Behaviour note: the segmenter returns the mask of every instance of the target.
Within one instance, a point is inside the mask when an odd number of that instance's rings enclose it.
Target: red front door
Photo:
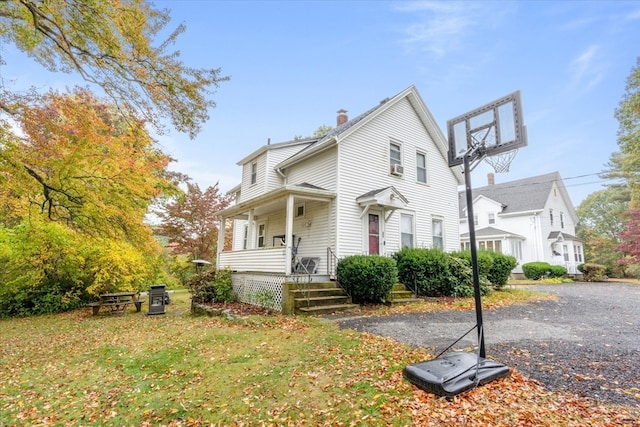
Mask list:
[[[380,242],[380,230],[379,215],[375,214],[368,214],[368,228],[369,254],[379,254]]]

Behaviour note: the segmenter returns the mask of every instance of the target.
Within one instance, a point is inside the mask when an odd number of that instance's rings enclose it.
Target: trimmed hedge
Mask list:
[[[441,296],[448,295],[449,285],[449,255],[438,249],[408,248],[404,248],[393,256],[397,263],[398,275],[399,281],[411,289],[417,292],[418,295],[433,296]]]
[[[496,252],[487,250],[479,250],[477,253],[479,276],[480,274],[481,282],[486,281],[496,289],[500,289],[506,285],[510,276],[512,270],[517,266],[517,258]],[[464,250],[451,253],[452,257],[464,259],[468,261],[469,265],[471,264],[471,255],[470,250]]]
[[[546,262],[533,262],[527,263],[522,266],[524,275],[527,279],[534,280],[539,280],[546,277],[555,278],[559,278],[565,276],[567,273],[567,269],[563,266],[556,265],[552,265]]]
[[[532,280],[539,280],[543,278],[548,274],[551,267],[549,263],[545,262],[529,262],[531,263],[526,263],[522,265],[523,272],[526,278]]]
[[[504,287],[507,283],[512,271],[517,265],[517,260],[515,257],[494,252],[488,251],[493,260],[492,265],[487,275],[487,279],[494,288],[498,290]]]
[[[341,285],[350,295],[354,303],[384,303],[388,301],[393,287],[398,280],[398,271],[395,259],[376,255],[355,255],[341,259],[336,268],[337,280]]]

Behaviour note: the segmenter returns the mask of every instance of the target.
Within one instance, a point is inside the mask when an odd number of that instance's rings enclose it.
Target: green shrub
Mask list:
[[[449,261],[449,255],[438,249],[404,248],[393,256],[397,263],[399,281],[415,291],[418,295],[435,296],[439,296],[448,295]]]
[[[226,303],[235,301],[235,295],[233,289],[230,269],[217,270],[212,268],[203,272],[193,275],[188,279],[186,284],[190,291],[194,302],[205,303]]]
[[[456,297],[466,297],[473,296],[474,294],[473,274],[471,264],[467,259],[455,257],[449,257],[449,266],[448,289],[446,290],[448,295]]]
[[[522,265],[523,272],[526,278],[532,280],[539,280],[545,277],[550,273],[551,265],[546,262],[530,262]]]
[[[487,279],[494,289],[498,290],[504,287],[507,283],[512,271],[517,266],[517,261],[515,257],[495,252],[489,252],[489,253],[493,260],[492,265],[487,275]]]
[[[552,278],[560,278],[566,275],[567,274],[567,270],[564,266],[556,265],[550,265],[549,272],[548,276]]]
[[[396,262],[393,258],[385,257],[377,255],[355,255],[341,259],[336,267],[337,279],[339,282],[351,296],[354,303],[382,303],[387,302],[393,287],[398,279],[398,272]]]
[[[585,263],[580,266],[584,275],[584,280],[591,282],[598,282],[607,281],[608,277],[606,274],[606,266],[598,264],[590,263]]]

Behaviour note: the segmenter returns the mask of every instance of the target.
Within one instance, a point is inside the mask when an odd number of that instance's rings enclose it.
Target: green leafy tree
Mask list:
[[[12,43],[50,71],[78,74],[85,80],[101,88],[118,107],[125,105],[136,110],[137,114],[160,129],[160,118],[169,117],[175,128],[194,137],[208,118],[208,108],[215,107],[215,102],[208,97],[219,84],[229,78],[220,75],[220,69],[196,69],[185,66],[179,59],[179,52],[169,50],[186,27],[180,24],[163,42],[156,39],[165,31],[170,18],[169,11],[154,8],[151,3],[143,0],[113,1],[91,0],[76,1],[60,0],[16,0],[0,2],[0,40]],[[0,94],[0,109],[13,113],[20,109],[21,101],[17,94],[2,90]]]
[[[627,80],[625,93],[618,107],[615,112],[615,116],[619,123],[618,139],[619,153],[612,154],[607,176],[611,178],[622,178],[629,189],[631,201],[629,205],[633,208],[640,208],[640,83],[640,56]]]
[[[624,186],[611,186],[605,189],[592,193],[577,207],[577,214],[580,219],[576,228],[577,235],[583,241],[585,258],[588,262],[606,265],[613,275],[620,276],[624,273],[617,262],[622,257],[622,253],[617,247],[620,242],[620,234],[623,230],[629,217],[628,213],[630,196],[628,189]]]

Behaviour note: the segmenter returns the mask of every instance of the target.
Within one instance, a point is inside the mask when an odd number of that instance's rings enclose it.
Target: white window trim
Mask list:
[[[428,166],[429,158],[427,153],[423,151],[417,149],[416,154],[416,169],[415,167],[416,175],[416,182],[420,184],[427,185],[429,185],[430,180],[429,179],[429,170]],[[418,171],[417,156],[420,155],[424,156],[424,161],[425,181],[423,182],[418,180]]]
[[[390,139],[389,141],[387,155],[388,153],[388,156],[389,166],[393,165],[391,157],[391,144],[396,145],[399,147],[400,153],[400,161],[399,165],[403,166],[404,168],[404,150],[403,143],[399,141],[394,139]]]
[[[258,162],[256,161],[251,163],[250,168],[250,185],[256,185],[258,180]],[[255,165],[255,174],[253,170]],[[255,182],[254,180],[255,177]]]
[[[256,241],[255,247],[258,248],[262,248],[267,246],[267,225],[266,221],[261,221],[256,223],[255,233],[256,233]],[[262,236],[258,233],[260,233],[260,227],[264,225],[264,233]],[[260,237],[264,237],[263,238],[263,244],[264,245],[260,246],[259,241],[260,241]]]
[[[437,220],[441,221],[442,227],[442,236],[441,234],[442,242],[442,250],[445,251],[446,249],[446,240],[445,235],[446,237],[445,228],[445,222],[444,217],[440,216],[432,216],[431,221],[431,232],[432,236],[431,241],[431,246],[435,248],[434,242],[433,225],[434,221]]]
[[[411,218],[412,236],[411,248],[416,248],[416,218],[414,212],[400,212],[399,236],[400,248],[402,248],[402,237],[403,233],[402,228],[402,216],[407,216]]]
[[[305,218],[306,214],[306,208],[305,203],[299,203],[294,206],[294,218],[298,219],[299,218]],[[301,206],[302,208],[302,215],[298,215],[298,211]]]

